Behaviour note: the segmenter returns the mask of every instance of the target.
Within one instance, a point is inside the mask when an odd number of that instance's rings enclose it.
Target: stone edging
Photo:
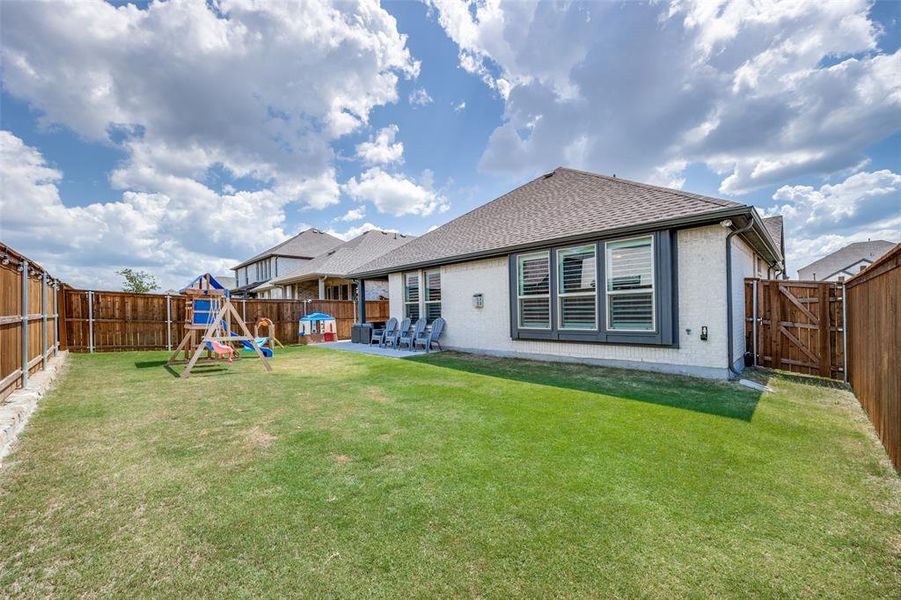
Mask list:
[[[28,382],[28,387],[17,390],[0,402],[0,467],[6,456],[10,454],[19,435],[26,425],[37,406],[38,401],[50,390],[54,381],[58,378],[67,359],[68,352],[62,351],[49,360],[46,369],[30,376]]]

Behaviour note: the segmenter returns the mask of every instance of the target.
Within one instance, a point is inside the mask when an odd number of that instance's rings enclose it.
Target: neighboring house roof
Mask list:
[[[755,220],[761,242],[768,245],[776,261],[782,258],[778,245],[773,243],[756,213],[751,207],[739,203],[561,167],[459,217],[403,246],[361,267],[355,274],[368,276],[418,266],[447,263],[503,254],[536,245],[585,237],[602,232],[617,233],[652,224],[665,225],[744,216]]]
[[[824,280],[858,263],[862,260],[873,261],[885,254],[894,247],[895,243],[883,240],[873,240],[875,241],[858,242],[852,243],[826,256],[803,267],[798,270],[800,279],[812,278],[815,273],[818,280]]]
[[[400,248],[415,238],[397,233],[378,230],[370,230],[315,258],[268,282],[271,285],[275,285],[298,282],[323,276],[336,277],[345,277],[361,266],[391,251]]]
[[[230,276],[215,276],[215,278],[225,289],[230,290],[236,287],[237,281],[236,277]]]
[[[310,228],[299,233],[293,237],[254,256],[231,268],[235,270],[270,256],[281,256],[301,258],[313,258],[343,243],[339,238],[314,228]]]

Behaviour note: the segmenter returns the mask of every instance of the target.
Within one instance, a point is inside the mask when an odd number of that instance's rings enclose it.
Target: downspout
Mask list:
[[[726,254],[727,321],[728,359],[728,369],[732,376],[730,379],[736,379],[740,377],[740,373],[734,369],[734,353],[733,342],[734,338],[733,325],[732,282],[732,238],[737,235],[745,232],[749,230],[753,227],[753,219],[743,228],[731,231],[727,236],[725,244]],[[724,228],[732,228],[732,220],[726,219],[720,223]]]

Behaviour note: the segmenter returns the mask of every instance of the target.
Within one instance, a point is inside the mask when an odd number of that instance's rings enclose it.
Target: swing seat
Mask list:
[[[221,358],[227,358],[229,363],[233,363],[233,357],[235,352],[234,349],[229,346],[224,345],[214,341],[207,342],[207,348]]]

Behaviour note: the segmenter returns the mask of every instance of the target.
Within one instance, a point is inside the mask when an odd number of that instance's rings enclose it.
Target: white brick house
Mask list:
[[[730,377],[730,368],[740,371],[745,351],[743,279],[750,276],[770,277],[782,272],[782,241],[774,238],[780,223],[765,223],[751,206],[604,176],[560,168],[460,217],[360,268],[353,276],[363,280],[388,276],[390,313],[395,318],[444,318],[448,324],[442,346],[469,352],[550,360],[564,360],[721,378]]]

